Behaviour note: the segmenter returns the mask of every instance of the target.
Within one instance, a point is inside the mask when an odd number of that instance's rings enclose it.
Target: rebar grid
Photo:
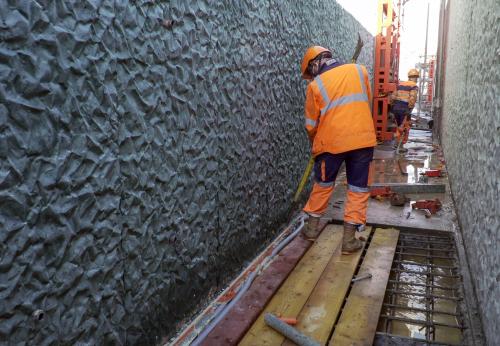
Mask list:
[[[435,336],[436,327],[445,327],[463,330],[463,325],[450,323],[434,322],[434,314],[451,316],[459,321],[462,316],[458,313],[434,309],[436,300],[442,299],[456,304],[463,298],[455,296],[460,289],[457,281],[461,279],[461,275],[453,275],[460,269],[455,265],[456,259],[456,248],[452,237],[445,237],[429,235],[416,235],[400,234],[391,271],[395,276],[389,282],[386,292],[389,302],[383,304],[386,314],[382,314],[379,318],[384,319],[385,331],[388,335],[392,335],[393,329],[392,321],[397,321],[421,326],[425,331],[425,342],[436,343]],[[425,308],[402,305],[398,303],[399,296],[412,296],[425,298]],[[425,314],[425,320],[420,320],[396,316],[397,310],[419,312]],[[408,276],[425,277],[425,283],[405,281]],[[452,285],[439,285],[439,278],[452,280]],[[423,292],[415,292],[404,290],[404,287],[423,288]],[[435,294],[435,290],[442,290],[450,292],[451,296]],[[412,256],[422,259],[423,264],[408,259]],[[406,268],[411,265],[411,270]],[[438,273],[435,271],[443,271]]]
[[[426,286],[426,292],[426,293],[423,293],[410,292],[399,290],[387,289],[386,292],[390,294],[403,295],[407,295],[414,296],[423,297],[430,300],[439,299],[454,301],[460,301],[463,299],[460,297],[453,297],[440,295],[436,295],[431,293],[427,293],[427,291],[431,290],[432,292],[433,290],[432,285]]]
[[[431,272],[432,268],[429,265],[433,263],[431,263],[431,259],[429,256],[426,258],[427,264],[426,286],[426,298],[425,300],[427,313],[426,311],[426,341],[434,341],[434,328],[435,324],[433,323],[432,316],[432,311],[430,310],[434,308],[433,303],[434,299],[429,299],[428,297],[433,295],[433,289],[428,285],[433,285],[433,276],[431,279]],[[431,244],[427,242],[427,255],[431,255]],[[432,338],[430,337],[432,333]]]
[[[412,324],[423,325],[426,329],[427,330],[432,330],[437,326],[459,329],[465,329],[463,326],[459,325],[453,325],[445,323],[435,322],[430,322],[422,320],[413,319],[401,317],[386,315],[380,315],[380,318],[391,320],[398,321],[406,322]],[[426,332],[426,337],[427,339],[427,334],[432,334],[433,332],[432,333],[428,332]],[[427,340],[426,338],[426,341],[435,341],[433,340]]]
[[[430,312],[430,310],[418,308],[402,305],[384,303],[383,306],[384,306],[397,309],[412,311],[421,312],[427,313],[425,312]],[[431,311],[435,314],[441,314],[459,317],[460,315],[458,314],[446,311],[437,310],[433,310]]]
[[[418,263],[412,262],[414,261],[403,261],[399,262],[398,260],[394,260],[393,263],[400,263],[403,265],[410,265],[425,266],[429,266],[432,268],[447,270],[458,270],[459,268],[455,266],[448,266],[432,264]]]
[[[391,269],[392,272],[396,272],[412,274],[421,275],[426,275],[435,277],[435,276],[451,278],[460,278],[460,276],[458,275],[441,274],[437,273],[431,272],[432,268],[430,266],[429,269],[421,272],[417,271],[402,269],[404,270],[398,269]],[[429,260],[429,258],[426,259]]]
[[[377,345],[381,345],[385,346],[389,344],[392,345],[405,345],[426,346],[431,345],[450,346],[450,343],[445,343],[434,341],[426,341],[422,339],[415,338],[409,337],[397,336],[387,333],[377,332],[375,338],[374,346]],[[387,342],[387,339],[389,339],[390,343]]]
[[[433,248],[432,251],[437,252],[454,252],[455,250],[455,249],[451,247],[446,247],[448,248]],[[422,249],[422,247],[418,246],[405,246],[405,249],[416,250],[421,251],[425,251],[428,249]]]
[[[414,233],[410,234],[406,233],[402,233],[400,236],[401,239],[405,241],[412,240],[419,240],[423,238],[426,240],[430,240],[434,242],[436,241],[440,241],[442,240],[443,242],[450,243],[450,236],[446,235],[447,236],[439,236],[424,234],[418,234]]]
[[[424,258],[430,257],[428,258],[442,259],[451,260],[455,260],[455,257],[445,256],[439,256],[426,254],[426,255],[415,253],[410,253],[398,251],[396,251],[396,254],[400,254],[404,256],[425,257]]]
[[[386,318],[385,323],[386,328],[385,329],[388,333],[392,333],[392,320]],[[394,280],[396,283],[396,289],[399,289],[400,275],[400,271],[395,271],[396,275],[396,279]],[[397,296],[391,293],[390,298],[391,305],[397,305]],[[402,263],[402,255],[398,253],[398,259],[396,263],[398,268],[402,267],[401,261]],[[393,312],[391,313],[394,313],[394,308],[389,310]],[[398,246],[399,244],[401,238],[399,238],[398,242]]]
[[[411,237],[403,236],[402,235],[401,240],[407,243],[416,243],[414,242],[421,243],[425,243],[425,245],[428,241],[429,236],[421,235],[423,236]],[[436,245],[440,244],[454,247],[456,245],[449,242],[449,238],[441,238],[437,239],[431,240]],[[432,238],[432,237],[433,236],[429,237]]]
[[[405,281],[389,280],[389,283],[395,284],[412,286],[421,287],[425,287],[429,286],[427,284],[423,284],[408,282]],[[435,289],[446,290],[450,290],[457,291],[460,289],[456,287],[446,286],[437,285],[433,285],[431,286]]]

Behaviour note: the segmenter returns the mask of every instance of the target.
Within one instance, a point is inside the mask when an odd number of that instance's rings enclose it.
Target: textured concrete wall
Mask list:
[[[50,344],[154,343],[175,330],[176,323],[193,310],[212,291],[219,288],[283,224],[291,196],[307,161],[308,147],[302,116],[305,84],[300,78],[298,64],[305,48],[312,43],[333,47],[342,60],[351,57],[359,30],[366,43],[359,60],[371,69],[372,37],[333,1],[211,1],[13,0],[0,2],[0,342]],[[45,313],[39,322],[31,316],[39,308]]]
[[[476,289],[488,344],[493,345],[500,345],[500,163],[500,8],[498,0],[475,1],[465,0],[452,0],[449,5],[449,20],[444,93],[443,124],[441,136],[445,151],[452,188]]]

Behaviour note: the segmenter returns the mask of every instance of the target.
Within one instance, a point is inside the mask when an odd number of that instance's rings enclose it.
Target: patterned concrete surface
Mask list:
[[[448,10],[449,22],[445,47],[445,67],[441,132],[441,137],[450,177],[450,182],[464,239],[477,294],[488,345],[500,345],[500,340],[500,259],[500,159],[500,98],[498,97],[500,88],[500,57],[498,48],[500,44],[499,5],[498,0],[474,1],[459,0],[448,2]]]
[[[286,217],[290,200],[308,157],[308,143],[303,127],[304,82],[300,79],[299,62],[307,45],[320,44],[333,48],[336,56],[343,60],[351,57],[359,32],[366,43],[359,60],[371,70],[373,48],[371,35],[335,2],[311,1],[111,1],[12,0],[0,2],[0,230],[0,342],[39,344],[154,344],[177,328],[176,324],[199,306],[210,293],[218,289],[279,230]]]

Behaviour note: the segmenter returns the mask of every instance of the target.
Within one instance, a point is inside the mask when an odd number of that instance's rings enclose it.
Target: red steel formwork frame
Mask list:
[[[389,96],[391,92],[395,91],[398,80],[400,40],[400,26],[399,15],[401,7],[401,1],[397,1],[397,13],[393,0],[379,0],[378,7],[378,30],[375,39],[374,85],[373,110],[373,119],[378,141],[383,141],[392,140],[393,136],[393,126],[388,122],[389,108]]]

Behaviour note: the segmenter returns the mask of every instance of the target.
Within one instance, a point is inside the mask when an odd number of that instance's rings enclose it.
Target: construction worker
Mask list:
[[[416,102],[418,90],[417,83],[419,76],[419,71],[416,69],[410,69],[408,73],[408,81],[403,81],[398,84],[395,92],[390,95],[389,102],[391,105],[391,113],[394,115],[397,126],[395,136],[396,146],[400,143],[405,144],[407,141],[409,133],[411,121],[411,113]]]
[[[343,253],[352,253],[362,248],[362,241],[355,238],[355,231],[364,229],[369,193],[367,186],[369,167],[373,157],[373,150],[376,143],[376,139],[370,107],[372,97],[368,75],[365,67],[357,64],[342,64],[332,57],[332,53],[328,49],[318,46],[314,46],[307,49],[301,65],[302,78],[312,81],[307,86],[305,106],[305,125],[312,147],[312,154],[315,159],[314,168],[314,185],[308,201],[303,210],[310,216],[304,230],[305,237],[312,239],[316,238],[320,232],[319,223],[320,218],[325,212],[334,187],[335,180],[341,164],[345,161],[348,187],[344,218],[344,234],[342,248]]]

